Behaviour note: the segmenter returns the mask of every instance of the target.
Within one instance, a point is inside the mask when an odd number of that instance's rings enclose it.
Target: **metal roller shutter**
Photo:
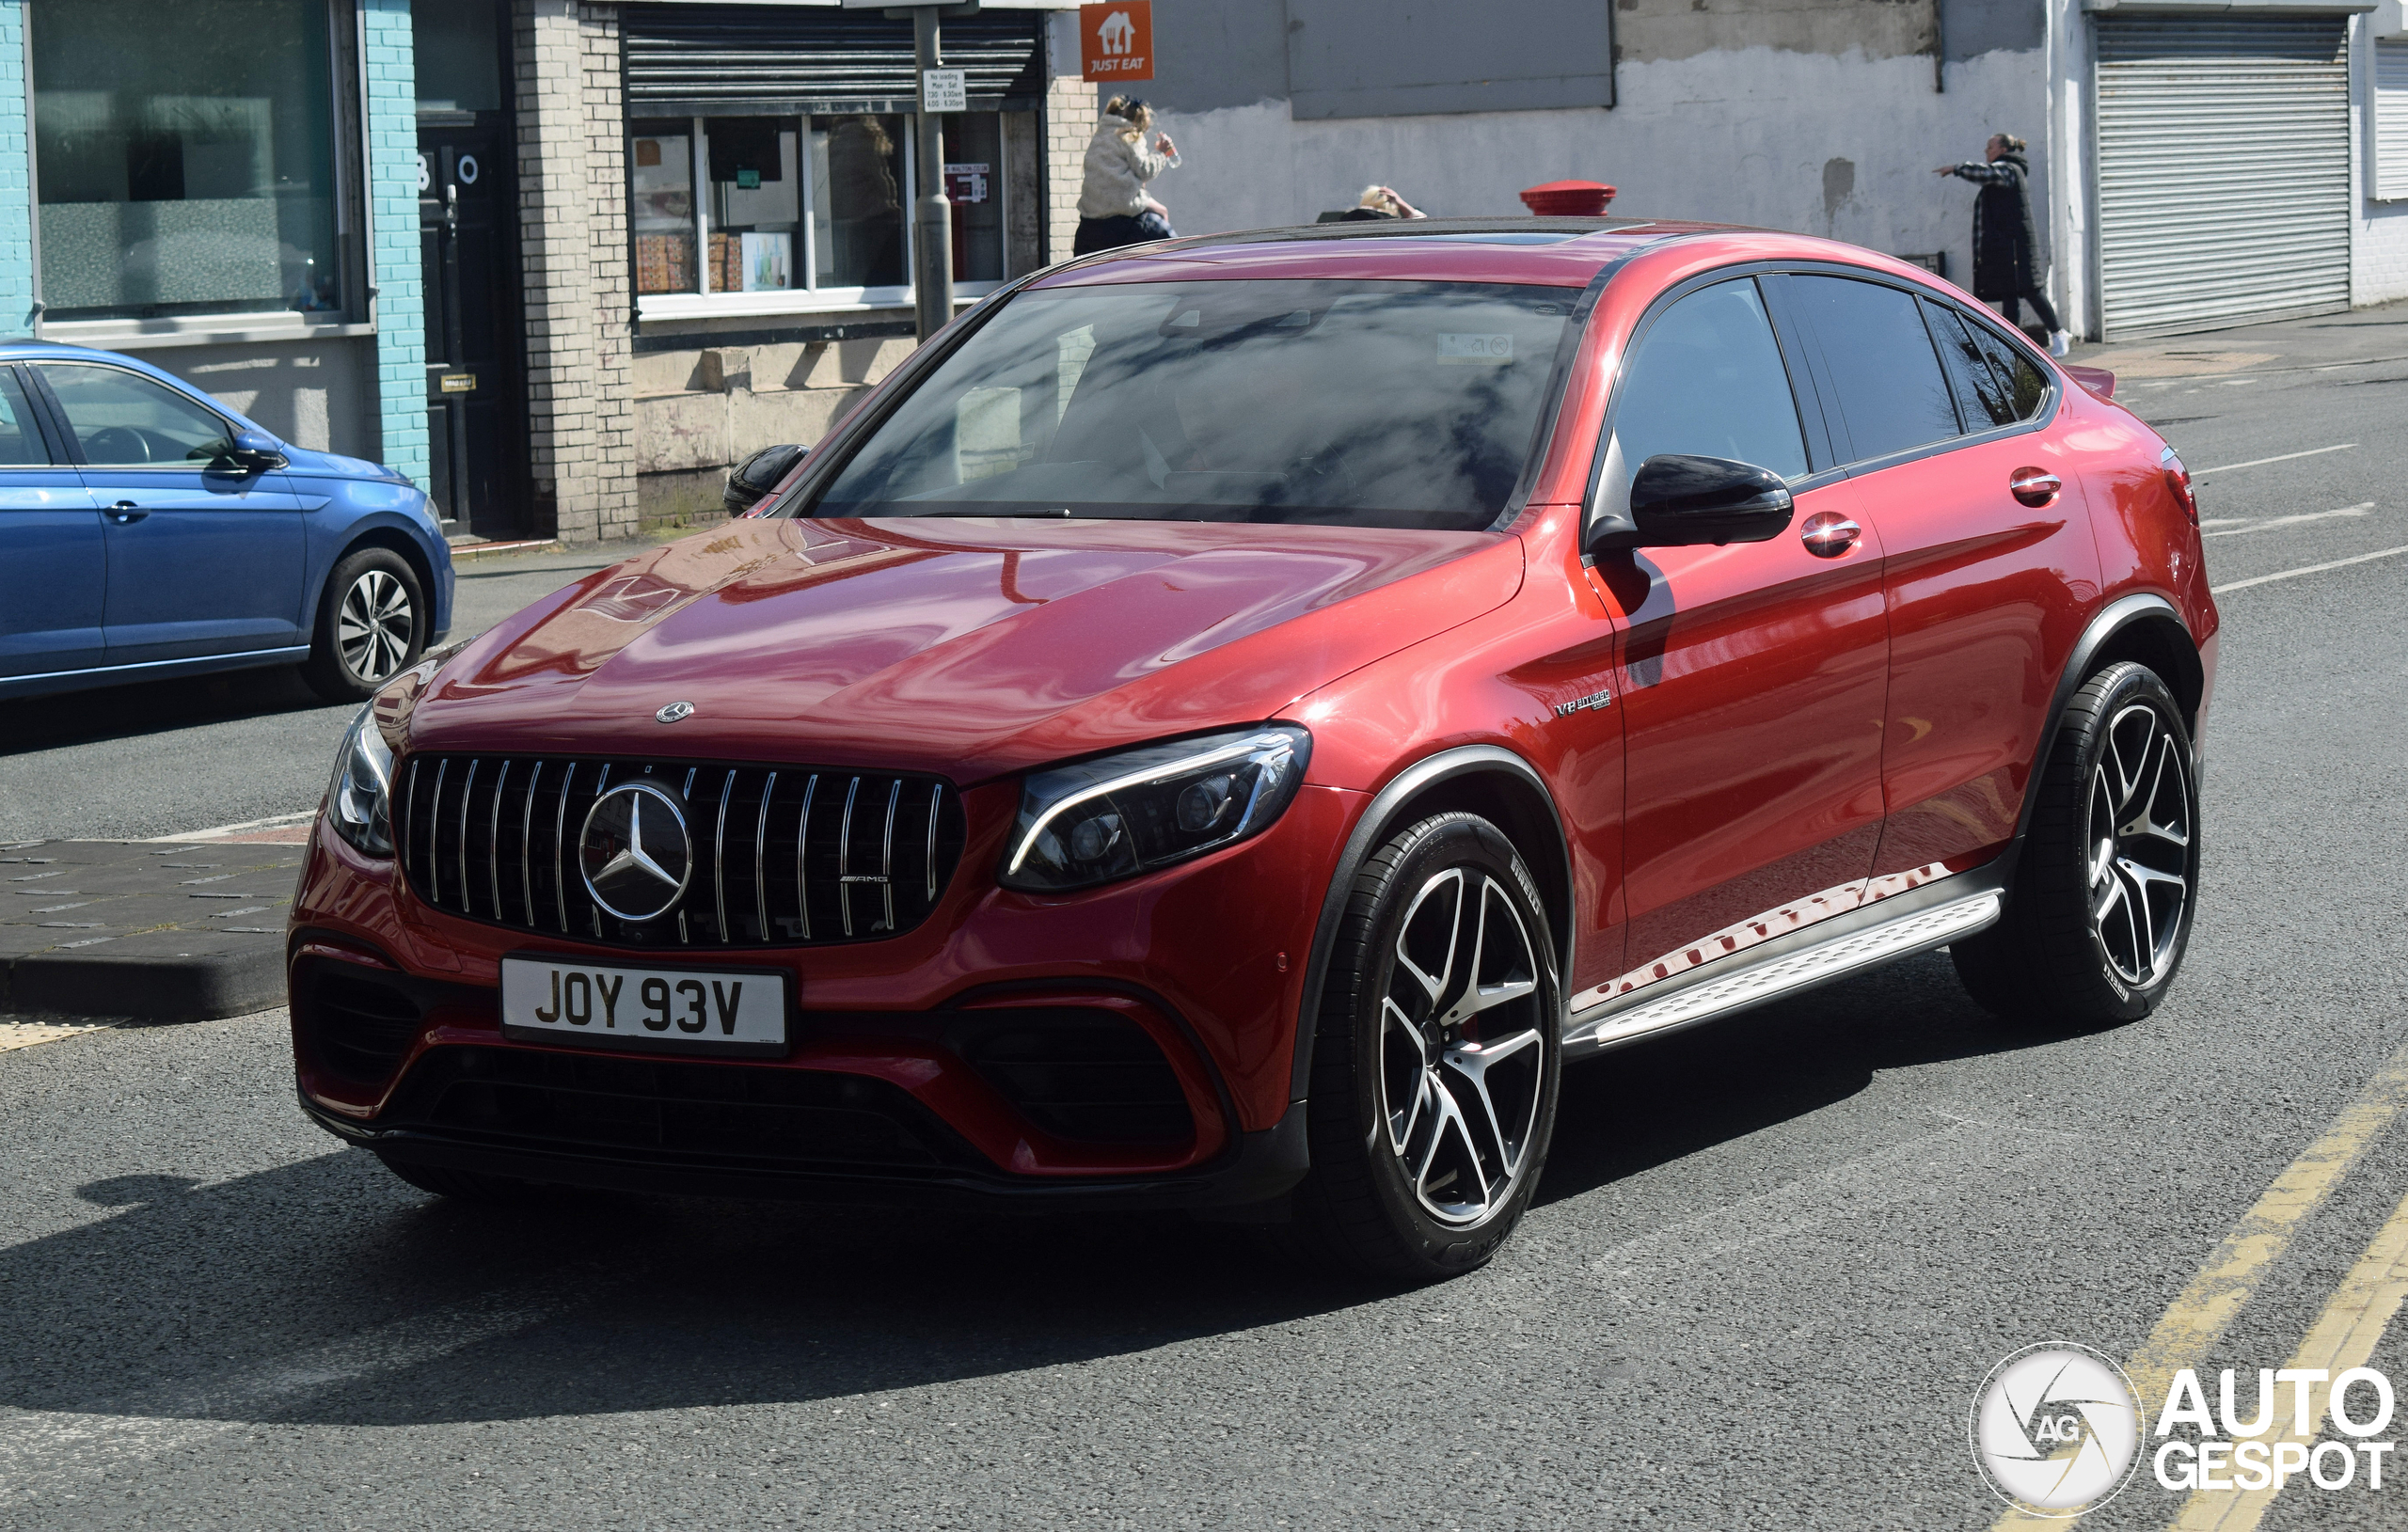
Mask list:
[[[2228,19],[2224,16],[2134,19],[2096,16],[2099,227],[2104,330],[2109,339],[2191,331],[2348,308],[2350,293],[2350,108],[2345,21],[2339,17]]]
[[[888,19],[882,12],[817,7],[629,5],[622,11],[626,102],[629,117],[768,113],[910,112],[917,109],[911,22]],[[971,110],[1034,110],[1044,89],[1038,44],[1043,11],[995,11],[941,24],[944,65],[964,70]]]

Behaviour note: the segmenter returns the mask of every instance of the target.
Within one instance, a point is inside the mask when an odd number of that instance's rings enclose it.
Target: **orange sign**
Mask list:
[[[1113,0],[1109,3],[1083,5],[1080,13],[1084,79],[1100,82],[1144,81],[1153,78],[1151,0]]]

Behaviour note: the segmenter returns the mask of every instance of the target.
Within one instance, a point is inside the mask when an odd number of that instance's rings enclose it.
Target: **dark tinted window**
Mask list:
[[[2013,423],[2018,419],[2012,391],[1992,368],[1980,347],[1973,341],[1959,315],[1939,305],[1926,303],[1925,311],[1965,419],[1972,429]]]
[[[1915,299],[1904,291],[1874,283],[1836,277],[1806,276],[1793,278],[1790,292],[1818,338],[1835,387],[1850,442],[1849,460],[1861,462],[1957,435],[1960,429],[1951,395]]]
[[[1703,289],[1679,300],[1648,328],[1625,372],[1613,422],[1625,471],[1635,473],[1648,457],[1668,453],[1703,455],[1747,462],[1794,479],[1807,472],[1806,453],[1793,396],[1777,342],[1753,280],[1740,279]]]
[[[820,516],[992,514],[1065,509],[1079,516],[1481,529],[1498,516],[1532,450],[1559,342],[1580,293],[1566,288],[1404,281],[1209,280],[1113,284],[1022,293],[929,374],[857,451],[810,513]]]
[[[1967,322],[1965,325],[1975,346],[1988,362],[1992,372],[2004,382],[2012,413],[2008,418],[2015,420],[2028,419],[2037,413],[2045,399],[2049,382],[2038,367],[2010,342],[1982,324]]]

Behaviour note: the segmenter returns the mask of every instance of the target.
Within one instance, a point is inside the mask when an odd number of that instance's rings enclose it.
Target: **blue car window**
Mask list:
[[[0,369],[0,466],[47,465],[48,456],[29,419],[29,412],[20,385],[11,370]]]
[[[231,450],[230,426],[222,417],[164,385],[119,369],[66,363],[40,363],[40,371],[55,397],[87,465],[108,466],[205,464],[227,456]]]

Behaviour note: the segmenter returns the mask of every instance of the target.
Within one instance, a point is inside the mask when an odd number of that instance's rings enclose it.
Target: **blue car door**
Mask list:
[[[17,369],[0,366],[0,678],[94,668],[103,664],[105,556],[102,517],[76,469],[49,451]]]
[[[236,425],[198,399],[133,370],[96,363],[47,360],[33,365],[81,464],[81,476],[102,516],[109,574],[104,608],[105,660],[113,666],[301,646],[308,642],[304,582],[307,549],[301,504],[281,472],[238,467],[230,453]]]

